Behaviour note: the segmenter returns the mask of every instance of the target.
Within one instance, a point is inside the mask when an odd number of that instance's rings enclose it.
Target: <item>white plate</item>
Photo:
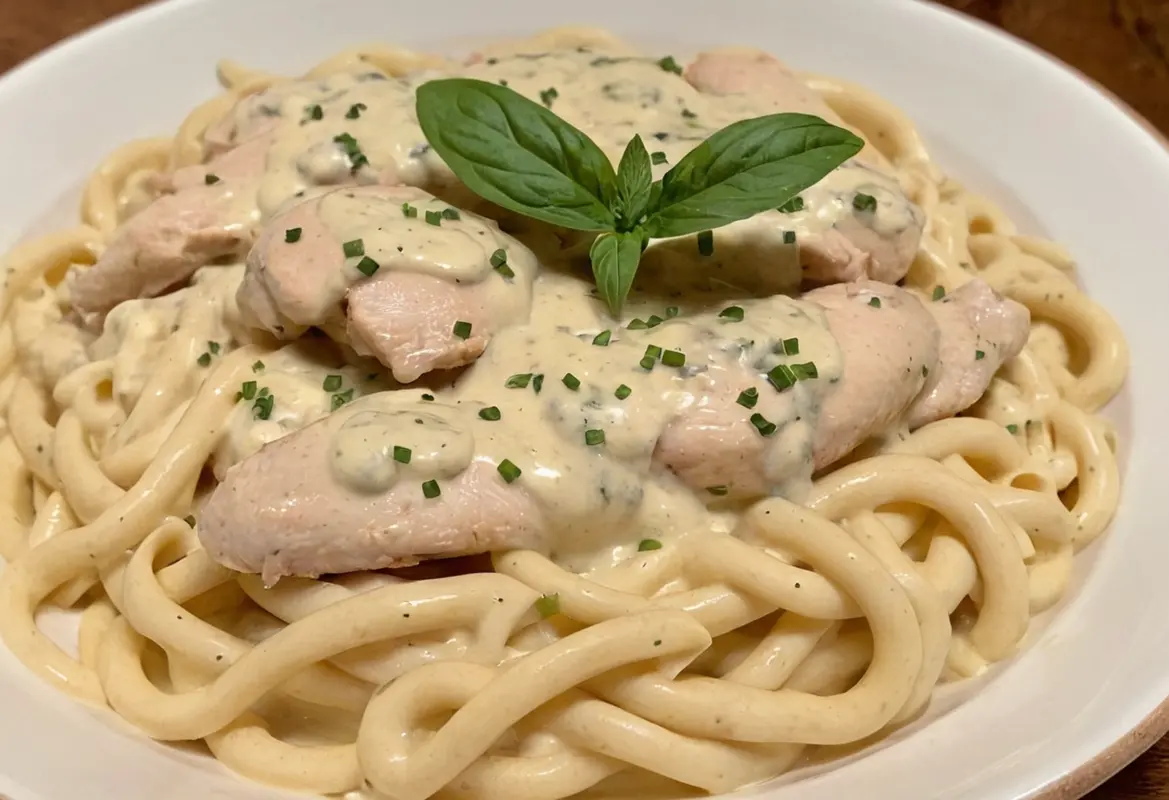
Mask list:
[[[1112,410],[1127,443],[1124,503],[1109,535],[1082,560],[1090,569],[1056,619],[1026,650],[969,700],[927,726],[917,726],[881,749],[791,787],[760,788],[746,794],[758,798],[1004,798],[1034,796],[1086,765],[1064,788],[1082,791],[1139,752],[1139,737],[1099,758],[1169,697],[1169,580],[1169,513],[1165,498],[1169,431],[1162,419],[1167,381],[1163,357],[1169,293],[1169,153],[1128,113],[1054,62],[1010,39],[932,6],[891,0],[795,2],[674,0],[670,3],[591,0],[586,4],[523,0],[491,4],[468,0],[405,4],[380,0],[179,0],[135,13],[55,48],[0,81],[0,246],[6,248],[33,228],[69,221],[80,180],[104,154],[125,139],[171,131],[189,109],[215,91],[213,63],[224,56],[275,71],[297,72],[343,46],[376,39],[422,48],[457,49],[478,40],[575,22],[607,26],[636,41],[676,52],[721,44],[750,44],[772,50],[800,68],[839,75],[868,85],[901,106],[919,125],[945,165],[1022,216],[1026,225],[1067,245],[1080,262],[1089,291],[1118,317],[1131,345],[1134,378]],[[154,743],[48,689],[0,651],[0,791],[16,800],[270,798],[282,795],[228,775],[207,759]]]

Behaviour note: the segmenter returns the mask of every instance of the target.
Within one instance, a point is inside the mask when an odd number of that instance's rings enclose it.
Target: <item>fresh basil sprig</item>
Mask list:
[[[626,299],[648,240],[708,231],[782,205],[860,151],[864,142],[848,131],[809,114],[781,113],[740,121],[718,131],[683,157],[657,182],[652,181],[651,160],[639,135],[629,142],[615,173],[609,159],[590,138],[548,109],[503,86],[473,79],[455,78],[429,81],[416,90],[416,115],[431,146],[469,190],[512,212],[567,228],[602,233],[591,246],[590,257],[599,294],[616,316]]]

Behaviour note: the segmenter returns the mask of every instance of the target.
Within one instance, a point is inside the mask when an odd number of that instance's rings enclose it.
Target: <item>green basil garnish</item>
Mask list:
[[[547,109],[498,84],[464,78],[429,81],[416,90],[416,107],[419,123],[431,146],[461,181],[478,195],[510,211],[563,227],[587,231],[615,230],[616,175],[607,157],[591,139]]]
[[[739,121],[717,132],[688,153],[663,176],[656,206],[645,224],[651,237],[674,237],[716,228],[778,207],[817,182],[861,150],[864,142],[852,133],[811,115],[783,113]]]

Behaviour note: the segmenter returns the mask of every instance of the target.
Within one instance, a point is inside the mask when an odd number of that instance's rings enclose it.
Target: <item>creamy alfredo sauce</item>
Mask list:
[[[817,308],[782,296],[738,301],[742,317],[693,297],[682,307],[658,307],[663,322],[645,330],[614,326],[580,280],[550,270],[538,278],[531,322],[498,332],[487,351],[450,390],[437,393],[391,392],[370,396],[327,422],[333,433],[331,475],[345,490],[355,493],[399,491],[424,495],[426,480],[442,485],[477,460],[493,465],[508,488],[536,506],[548,537],[542,544],[571,569],[585,569],[594,555],[611,556],[630,544],[635,534],[667,537],[702,523],[701,502],[757,496],[773,491],[796,497],[811,476],[812,437],[819,404],[841,367],[838,351]],[[715,446],[700,456],[727,465],[722,478],[687,489],[664,467],[658,445],[668,427],[690,424],[702,446]],[[778,364],[815,364],[819,377],[779,391],[762,376]],[[700,438],[704,425],[728,430],[719,453],[717,437]],[[783,341],[799,340],[799,355],[783,355]],[[736,401],[743,390],[756,397],[751,410]],[[749,420],[753,412],[765,420],[763,433]],[[745,438],[749,443],[742,454],[727,451]],[[451,499],[454,503],[475,503],[475,497]]]
[[[414,114],[414,90],[419,84],[442,75],[432,71],[393,79],[375,72],[288,83],[245,99],[208,136],[213,146],[260,140],[255,174],[223,186],[232,197],[232,216],[241,220],[267,218],[311,187],[351,183],[403,183],[424,188],[452,202],[473,208],[482,202],[465,192],[427,144]],[[544,53],[495,55],[461,69],[460,75],[500,83],[546,106],[593,138],[615,164],[629,140],[639,133],[654,158],[654,178],[659,178],[689,150],[720,128],[742,119],[780,111],[805,111],[834,119],[834,115],[811,90],[794,80],[788,85],[761,85],[748,94],[715,94],[698,91],[681,76],[650,58],[579,49]],[[810,278],[861,278],[870,259],[876,272],[909,262],[924,220],[920,210],[908,201],[895,179],[854,159],[808,190],[790,206],[716,230],[714,253],[700,254],[694,237],[650,247],[646,261],[662,260],[668,268],[681,261],[701,259],[706,269],[731,269],[736,279],[765,294],[798,286],[802,267]],[[860,251],[848,244],[859,238],[869,245]],[[859,194],[876,205],[854,205]],[[759,255],[766,256],[768,270],[759,270]]]

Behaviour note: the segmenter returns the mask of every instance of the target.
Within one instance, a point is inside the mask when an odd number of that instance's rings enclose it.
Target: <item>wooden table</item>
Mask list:
[[[1169,134],[1169,0],[939,0],[949,6],[999,26],[1070,63],[1124,99],[1163,132]],[[143,0],[0,0],[0,73],[61,38],[95,24],[108,17],[143,4]],[[1162,740],[1106,784],[1088,795],[1087,800],[1169,800],[1169,738]]]

